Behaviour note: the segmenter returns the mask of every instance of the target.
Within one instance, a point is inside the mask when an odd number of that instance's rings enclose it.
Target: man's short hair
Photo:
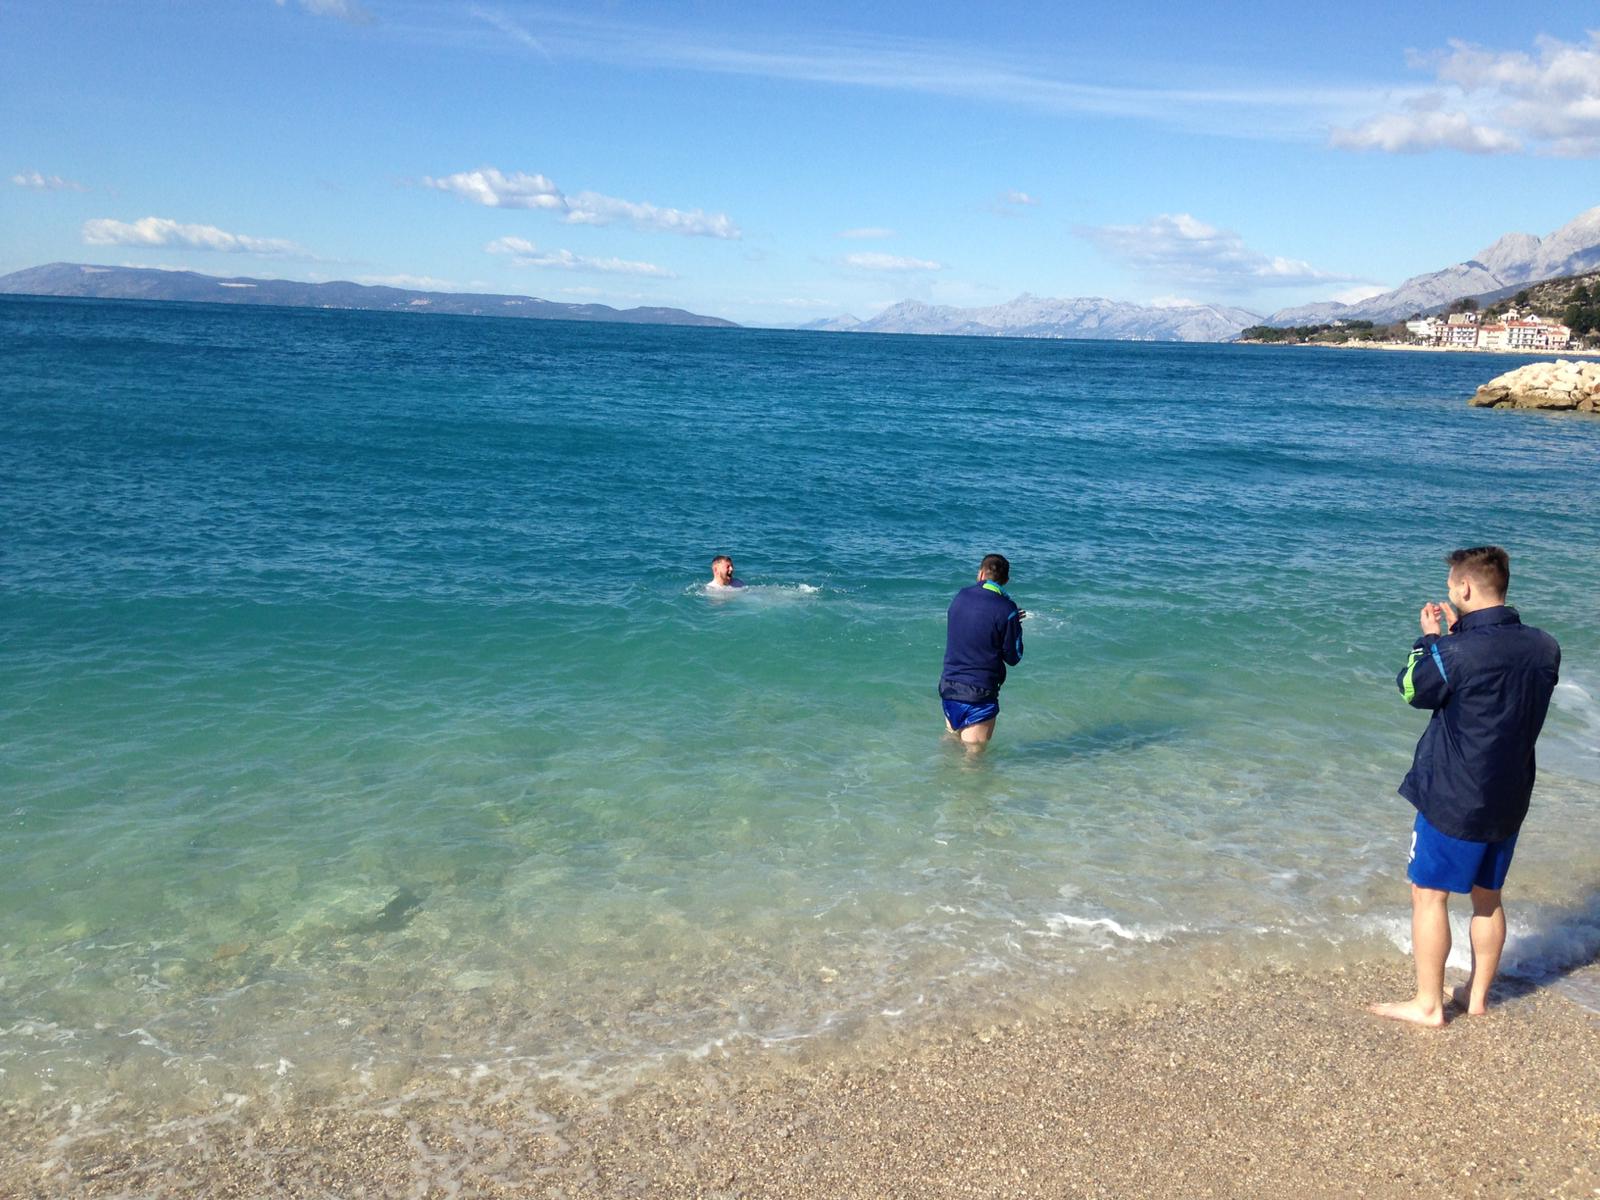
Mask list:
[[[731,558],[729,556],[719,554],[712,559],[710,564],[713,569],[720,562],[726,561],[731,562]]]
[[[1452,573],[1460,572],[1470,578],[1472,582],[1491,594],[1504,598],[1508,590],[1510,579],[1509,554],[1500,547],[1491,545],[1454,550],[1444,560],[1449,564]]]
[[[1004,556],[997,554],[988,554],[982,560],[980,566],[980,573],[986,576],[995,583],[1003,585],[1009,581],[1009,562]]]

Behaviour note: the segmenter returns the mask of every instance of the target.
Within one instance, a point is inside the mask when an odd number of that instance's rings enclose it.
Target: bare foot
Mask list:
[[[1446,991],[1445,996],[1446,1002],[1454,1005],[1464,1013],[1470,1016],[1484,1015],[1487,1010],[1486,1004],[1479,1005],[1475,1008],[1470,1005],[1470,984],[1462,984]]]
[[[1431,1006],[1416,998],[1406,1001],[1375,1004],[1368,1007],[1370,1012],[1385,1018],[1403,1021],[1426,1027],[1435,1028],[1442,1027],[1445,1022],[1442,1006],[1437,1003]]]

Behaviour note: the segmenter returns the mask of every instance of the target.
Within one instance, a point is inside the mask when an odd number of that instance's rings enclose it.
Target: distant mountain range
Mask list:
[[[1290,326],[1353,319],[1393,322],[1417,312],[1438,312],[1464,296],[1491,302],[1512,294],[1526,284],[1600,268],[1600,207],[1592,208],[1543,239],[1524,233],[1509,233],[1471,259],[1439,271],[1413,277],[1394,290],[1351,304],[1328,301],[1282,309],[1266,318],[1241,308],[1206,303],[1175,307],[1148,307],[1096,298],[1050,299],[1025,294],[1006,304],[976,308],[959,308],[904,301],[865,321],[847,315],[815,321],[799,328],[815,331],[904,333],[1053,338],[1091,338],[1125,340],[1229,341],[1251,324]]]
[[[863,322],[848,316],[813,322],[800,328],[819,331],[900,333],[1037,338],[1204,342],[1230,340],[1246,327],[1261,322],[1260,315],[1238,308],[1213,305],[1149,307],[1097,298],[1053,299],[1024,294],[1007,303],[989,307],[961,308],[904,301]]]
[[[1600,268],[1600,205],[1583,213],[1543,239],[1524,233],[1508,233],[1472,258],[1439,271],[1412,277],[1393,290],[1349,305],[1330,301],[1282,309],[1265,321],[1274,326],[1309,325],[1340,319],[1359,319],[1390,323],[1420,312],[1437,311],[1464,297],[1492,300],[1511,294],[1523,285],[1556,277],[1574,275]]]
[[[1512,295],[1524,285],[1600,269],[1600,209],[1597,205],[1544,238],[1510,232],[1472,258],[1441,270],[1412,277],[1393,290],[1350,304],[1328,301],[1285,308],[1265,318],[1242,308],[1211,304],[1152,307],[1097,298],[1053,299],[1024,294],[1005,304],[965,309],[906,300],[865,321],[846,315],[801,325],[804,330],[1043,338],[1207,342],[1232,340],[1247,326],[1265,323],[1276,326],[1319,324],[1339,319],[1393,322],[1417,313],[1438,312],[1464,296],[1488,302]],[[643,307],[621,310],[598,304],[565,304],[528,296],[418,291],[345,282],[315,283],[247,278],[222,278],[185,271],[54,263],[0,277],[0,294],[214,302],[594,321],[733,327],[736,323],[675,308]]]
[[[734,322],[668,307],[639,307],[621,310],[600,304],[566,304],[528,296],[434,292],[343,282],[314,283],[242,277],[220,278],[194,272],[63,263],[54,263],[0,276],[0,294],[241,304],[434,313],[460,315],[725,327],[737,327]]]

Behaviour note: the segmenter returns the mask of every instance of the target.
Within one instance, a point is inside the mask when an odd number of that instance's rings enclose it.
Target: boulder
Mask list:
[[[1480,387],[1470,401],[1474,407],[1511,407],[1559,411],[1600,412],[1600,363],[1557,360],[1553,362],[1534,363],[1503,374]]]
[[[1470,404],[1474,406],[1481,406],[1494,407],[1509,399],[1511,394],[1509,387],[1497,384],[1487,384],[1480,387],[1471,399]]]

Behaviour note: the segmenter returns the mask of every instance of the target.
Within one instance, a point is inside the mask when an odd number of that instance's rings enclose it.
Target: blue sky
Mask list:
[[[1465,258],[1510,230],[1545,235],[1600,200],[1600,6],[1474,4],[1005,4],[522,3],[518,0],[0,0],[0,273],[57,260],[184,268],[213,273],[533,294],[554,300],[679,306],[752,324],[795,324],[848,311],[864,318],[905,297],[964,306],[1005,302],[1019,294],[1227,303],[1263,313],[1304,301],[1374,292]]]

